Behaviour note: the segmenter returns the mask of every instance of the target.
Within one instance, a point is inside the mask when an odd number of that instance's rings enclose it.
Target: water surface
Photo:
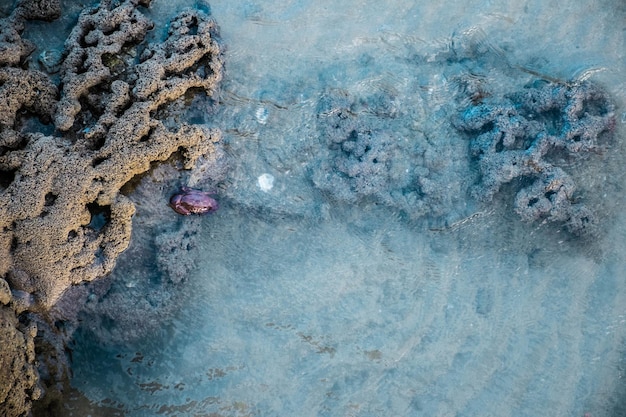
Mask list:
[[[218,108],[209,114],[202,105],[189,111],[191,119],[223,130],[224,152],[230,166],[219,188],[222,209],[214,215],[191,220],[196,230],[197,258],[179,260],[197,265],[171,291],[157,330],[130,342],[142,319],[107,323],[107,331],[86,324],[77,334],[73,354],[73,385],[77,390],[65,404],[67,415],[104,415],[103,406],[128,416],[176,415],[265,416],[583,416],[586,412],[595,417],[619,415],[624,394],[622,379],[626,286],[624,273],[626,220],[619,209],[624,200],[623,156],[625,80],[625,6],[609,0],[562,7],[546,1],[397,2],[295,0],[291,1],[211,1],[211,12],[221,27],[227,71]],[[471,199],[467,190],[477,177],[468,155],[468,143],[450,123],[459,105],[460,79],[479,76],[494,96],[514,92],[537,79],[539,74],[558,80],[590,79],[605,87],[618,108],[616,138],[609,153],[587,157],[570,166],[585,202],[597,212],[600,230],[591,238],[576,238],[555,224],[524,224],[515,214],[505,191],[486,206]],[[356,122],[394,140],[414,143],[415,160],[405,169],[429,180],[432,192],[395,204],[397,183],[385,176],[390,192],[350,200],[338,188],[320,186],[334,154],[325,137],[327,117],[344,102],[354,104]],[[159,280],[147,284],[136,262],[122,259],[112,278],[132,306],[136,286],[162,291]],[[132,245],[151,247],[146,237],[157,223],[157,207],[139,204]],[[158,21],[172,15],[184,4],[154,0],[151,16]],[[271,188],[259,178],[273,178]]]

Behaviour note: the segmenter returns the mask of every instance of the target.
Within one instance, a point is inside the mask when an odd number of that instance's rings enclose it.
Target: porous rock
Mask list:
[[[9,17],[0,21],[0,93],[4,99],[0,105],[0,275],[3,285],[0,289],[0,415],[15,416],[29,415],[30,403],[42,395],[42,387],[53,390],[64,373],[63,346],[55,325],[47,321],[49,311],[70,286],[105,276],[113,269],[118,255],[128,247],[135,204],[119,190],[137,175],[147,172],[154,162],[164,161],[176,154],[183,168],[192,168],[200,157],[204,161],[211,159],[220,134],[203,126],[166,122],[164,107],[201,89],[209,96],[213,95],[221,78],[222,66],[220,51],[215,39],[216,25],[201,11],[187,11],[173,19],[169,35],[160,43],[144,46],[144,36],[152,24],[136,7],[149,5],[149,0],[101,1],[98,7],[84,10],[66,45],[65,59],[61,69],[61,84],[57,87],[46,74],[29,69],[23,62],[34,48],[21,38],[25,18],[49,19],[54,17],[58,1],[21,0]],[[33,343],[38,344],[42,383],[38,384]],[[34,329],[41,328],[41,335],[35,337]]]
[[[32,20],[38,20],[51,21],[60,17],[61,11],[61,7],[60,0],[19,0],[13,12],[25,19]]]
[[[428,143],[424,133],[403,125],[403,120],[412,120],[409,116],[398,117],[401,111],[392,98],[379,95],[365,98],[355,98],[341,90],[327,93],[319,103],[318,126],[322,143],[322,151],[311,169],[311,177],[315,186],[331,199],[348,203],[367,202],[381,204],[400,211],[414,220],[425,216],[443,217],[454,210],[455,198],[462,194],[454,191],[460,187],[458,174],[453,172],[459,165],[454,149],[446,143],[439,143],[437,148]]]
[[[52,314],[63,318],[70,334],[78,323],[89,323],[80,330],[87,331],[99,344],[120,346],[137,343],[161,328],[163,318],[173,314],[179,307],[185,288],[181,283],[189,277],[189,273],[195,266],[195,261],[199,255],[199,223],[206,221],[206,217],[182,217],[167,206],[168,198],[179,189],[181,182],[207,190],[213,190],[226,176],[226,167],[219,159],[214,162],[204,161],[201,168],[196,167],[193,171],[180,173],[176,169],[176,164],[161,164],[142,177],[133,180],[133,192],[128,196],[137,203],[137,213],[133,221],[132,239],[133,243],[118,259],[116,269],[108,276],[83,285],[71,287],[54,307]],[[199,180],[197,171],[204,171],[202,177],[207,183]]]
[[[5,305],[9,304],[11,300],[11,292],[10,288],[8,284],[4,279],[0,278],[0,304]]]
[[[157,249],[157,266],[164,276],[168,278],[173,283],[178,283],[185,279],[191,270],[196,266],[191,253],[195,254],[197,252],[196,241],[197,228],[187,227],[180,227],[178,229],[160,234],[156,237],[155,242]],[[192,219],[191,222],[197,222],[199,219]]]
[[[146,33],[152,26],[152,22],[136,9],[137,1],[126,1],[116,7],[111,0],[104,0],[97,6],[86,9],[80,16],[77,23],[65,43],[67,55],[62,65],[62,72],[63,94],[60,101],[55,119],[56,127],[65,132],[72,127],[75,118],[82,109],[81,99],[86,100],[93,106],[98,95],[90,95],[90,90],[112,81],[112,77],[116,71],[115,64],[122,63],[120,56],[122,48],[135,46],[142,41]]]
[[[455,122],[456,127],[470,136],[470,154],[478,163],[481,179],[473,191],[474,196],[488,203],[504,184],[517,183],[514,210],[524,220],[529,222],[543,220],[564,224],[569,231],[576,235],[584,234],[592,230],[596,220],[592,211],[577,201],[576,185],[571,175],[558,166],[568,159],[573,159],[592,152],[597,153],[609,146],[615,123],[614,107],[610,102],[605,92],[591,82],[574,82],[570,83],[546,83],[531,86],[501,99],[487,98],[464,109]]]
[[[200,155],[209,155],[220,135],[201,126],[183,124],[173,132],[155,117],[159,107],[183,96],[191,88],[201,88],[211,95],[222,75],[219,49],[213,38],[214,26],[201,12],[185,12],[173,21],[169,36],[162,44],[148,47],[152,54],[143,58],[136,73],[131,65],[122,73],[115,75],[102,63],[102,56],[120,51],[129,42],[139,41],[143,33],[116,35],[129,25],[147,30],[150,25],[142,23],[134,2],[127,1],[109,10],[111,2],[102,2],[99,9],[84,11],[71,37],[70,50],[64,69],[61,97],[55,117],[59,130],[69,130],[64,138],[32,133],[24,135],[25,144],[22,148],[7,151],[0,158],[0,169],[14,177],[0,194],[3,252],[12,256],[12,264],[4,270],[12,287],[35,294],[42,307],[49,308],[69,285],[92,280],[111,272],[118,254],[128,246],[134,205],[118,190],[135,175],[147,171],[151,162],[165,160],[180,149],[189,169]],[[49,115],[48,99],[43,106],[35,100],[31,110],[42,117]],[[43,89],[35,84],[15,85],[15,94]],[[175,68],[163,61],[157,52],[163,50],[177,63]],[[150,92],[140,96],[130,93],[138,84],[142,93],[151,85]],[[75,62],[75,56],[84,56],[82,63]],[[17,102],[9,114],[16,114]],[[79,66],[84,70],[79,74],[74,70]],[[6,120],[4,126],[10,125],[15,120]],[[76,50],[87,49],[82,55]]]
[[[23,31],[27,20],[53,20],[59,17],[61,8],[59,0],[20,0],[9,16],[0,20],[0,66],[14,66],[18,65],[28,57],[36,47],[32,42],[21,37]]]
[[[39,399],[42,393],[41,389],[38,385],[38,376],[35,364],[35,349],[34,338],[37,332],[37,327],[33,325],[24,325],[20,323],[15,311],[8,306],[0,306],[0,365],[0,415],[9,417],[29,415],[33,400]]]

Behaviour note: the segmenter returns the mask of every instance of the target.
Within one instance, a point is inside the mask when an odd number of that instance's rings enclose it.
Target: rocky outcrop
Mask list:
[[[2,126],[6,137],[4,151],[0,158],[4,181],[0,196],[4,266],[0,273],[6,274],[12,287],[33,294],[44,309],[50,307],[69,285],[92,280],[110,272],[117,256],[128,244],[133,204],[118,190],[134,176],[148,170],[152,162],[165,160],[178,151],[185,160],[185,168],[191,168],[199,156],[210,154],[219,134],[198,125],[183,125],[171,130],[158,117],[162,107],[182,97],[192,88],[212,94],[221,77],[221,63],[219,49],[214,39],[215,25],[200,12],[185,12],[172,21],[169,35],[163,43],[149,46],[140,54],[136,49],[151,23],[136,10],[137,2],[127,1],[116,7],[107,1],[83,13],[67,44],[67,57],[63,65],[60,98],[55,108],[56,89],[44,74],[15,68],[3,68],[7,97],[27,97],[27,101],[9,99]],[[65,133],[60,137],[24,131],[16,114],[25,109],[46,123],[53,117],[56,129]]]
[[[45,73],[29,69],[23,63],[35,47],[21,37],[26,19],[52,19],[60,14],[58,1],[19,1],[11,16],[0,21],[0,122],[0,276],[10,289],[1,300],[6,305],[22,305],[19,310],[0,307],[2,319],[3,360],[18,367],[28,363],[29,372],[2,365],[2,381],[9,381],[0,388],[0,408],[5,407],[1,415],[24,415],[29,400],[36,399],[32,328],[20,330],[18,315],[23,322],[34,323],[52,307],[69,286],[104,276],[112,270],[119,254],[128,247],[135,208],[131,200],[119,191],[136,175],[150,171],[151,164],[178,155],[184,168],[192,168],[200,157],[205,161],[211,158],[220,134],[203,126],[168,122],[168,106],[198,91],[213,95],[222,77],[222,64],[215,23],[203,12],[196,10],[185,11],[172,20],[166,38],[161,42],[146,44],[143,39],[153,24],[139,11],[138,6],[149,6],[149,0],[103,1],[96,7],[84,10],[67,41],[58,86]],[[55,327],[50,325],[48,335],[54,339]]]
[[[22,311],[19,301],[14,302],[8,283],[0,277],[0,347],[0,398],[0,416],[22,416],[28,414],[32,401],[41,398],[42,391],[38,384],[38,375],[35,363],[35,348],[34,339],[37,333],[37,325],[20,323],[17,315]]]
[[[341,91],[329,91],[320,102],[318,112],[318,126],[321,148],[311,166],[310,174],[313,184],[327,197],[335,201],[351,203],[363,202],[381,204],[397,210],[413,219],[429,217],[446,217],[454,208],[462,186],[457,170],[461,169],[463,162],[458,161],[465,156],[457,150],[457,145],[443,140],[433,145],[424,132],[408,125],[412,119],[393,97],[382,94],[365,97],[356,97]]]
[[[610,102],[606,93],[590,82],[574,82],[566,84],[548,83],[532,86],[503,98],[487,98],[463,110],[455,123],[456,127],[470,137],[470,154],[478,164],[481,178],[473,191],[474,196],[483,201],[489,201],[506,184],[514,184],[516,189],[514,207],[517,214],[524,220],[529,222],[542,220],[564,224],[575,236],[591,232],[596,221],[594,213],[577,200],[575,181],[562,167],[572,160],[593,152],[598,152],[609,146],[615,125],[614,107]]]

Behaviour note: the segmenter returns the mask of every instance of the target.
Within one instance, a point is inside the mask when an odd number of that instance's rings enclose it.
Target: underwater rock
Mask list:
[[[51,21],[60,17],[61,13],[61,7],[60,0],[18,0],[14,13],[28,20],[38,20]]]
[[[558,166],[568,160],[593,152],[599,152],[609,146],[615,123],[614,108],[605,92],[592,83],[583,81],[564,84],[550,83],[530,87],[501,99],[485,98],[463,110],[454,123],[456,128],[470,136],[470,155],[477,161],[481,177],[472,194],[479,199],[488,202],[498,193],[504,184],[515,183],[516,189],[514,209],[522,219],[529,222],[541,220],[563,223],[571,233],[578,235],[590,232],[596,222],[595,214],[576,200],[576,185],[572,177]]]
[[[19,1],[9,18],[0,20],[0,93],[5,98],[0,106],[0,275],[10,288],[12,311],[3,322],[3,360],[3,371],[10,370],[11,375],[0,378],[0,393],[6,395],[4,403],[0,397],[0,415],[26,415],[20,407],[41,396],[41,391],[32,388],[37,372],[30,350],[23,347],[33,339],[20,339],[21,347],[12,350],[18,339],[16,315],[49,327],[41,346],[42,351],[58,352],[60,346],[54,326],[42,319],[70,286],[102,277],[111,272],[119,254],[129,246],[135,204],[119,190],[136,176],[150,170],[154,162],[164,161],[174,156],[186,170],[194,167],[197,160],[212,160],[220,133],[202,126],[167,122],[169,104],[187,100],[190,94],[201,91],[209,97],[214,94],[222,76],[222,57],[216,40],[217,26],[205,13],[197,10],[183,12],[171,21],[168,34],[162,42],[145,44],[144,37],[153,24],[136,7],[150,5],[148,0],[102,1],[97,7],[84,10],[66,43],[65,57],[60,70],[60,88],[44,73],[29,69],[26,60],[34,46],[21,38],[25,18],[51,19],[58,15],[58,1]],[[63,368],[61,359],[44,367],[42,358],[40,370],[47,385],[53,387]],[[12,384],[27,384],[30,388],[21,391],[22,398],[11,388]],[[29,370],[15,369],[4,364],[17,364],[25,362]]]
[[[312,164],[311,175],[314,185],[331,199],[348,203],[367,202],[381,203],[392,208],[397,209],[414,219],[427,215],[444,216],[453,211],[455,199],[460,193],[452,192],[460,187],[459,176],[455,171],[462,165],[458,160],[455,149],[446,143],[438,143],[436,147],[428,141],[424,132],[404,125],[411,117],[399,115],[401,111],[392,98],[379,95],[358,100],[346,93],[333,91],[326,94],[319,104],[318,119],[322,150],[316,163]]]
[[[177,284],[185,279],[190,271],[196,267],[194,254],[197,255],[196,236],[199,226],[193,227],[186,226],[169,232],[165,232],[159,235],[155,239],[155,244],[157,248],[157,266],[160,272],[172,283]]]
[[[147,174],[136,178],[125,189],[132,187],[129,197],[136,205],[137,211],[133,221],[132,244],[117,260],[116,267],[109,276],[68,289],[53,308],[51,315],[62,319],[68,334],[73,334],[78,327],[103,346],[125,346],[136,343],[162,329],[163,318],[175,313],[180,305],[179,300],[186,288],[185,281],[200,255],[198,242],[201,238],[199,232],[207,219],[201,216],[180,217],[167,206],[167,199],[172,191],[179,189],[180,182],[191,183],[194,176],[199,181],[194,184],[206,189],[213,189],[226,178],[228,168],[219,159],[212,163],[208,160],[203,163],[203,180],[197,178],[197,167],[192,171],[179,172],[177,168],[178,162],[158,165]]]

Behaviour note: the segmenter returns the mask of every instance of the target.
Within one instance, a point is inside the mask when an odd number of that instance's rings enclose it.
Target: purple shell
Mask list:
[[[217,201],[209,196],[215,193],[210,193],[187,187],[181,187],[181,191],[170,198],[169,204],[172,209],[181,215],[204,214],[212,212],[219,208]]]

